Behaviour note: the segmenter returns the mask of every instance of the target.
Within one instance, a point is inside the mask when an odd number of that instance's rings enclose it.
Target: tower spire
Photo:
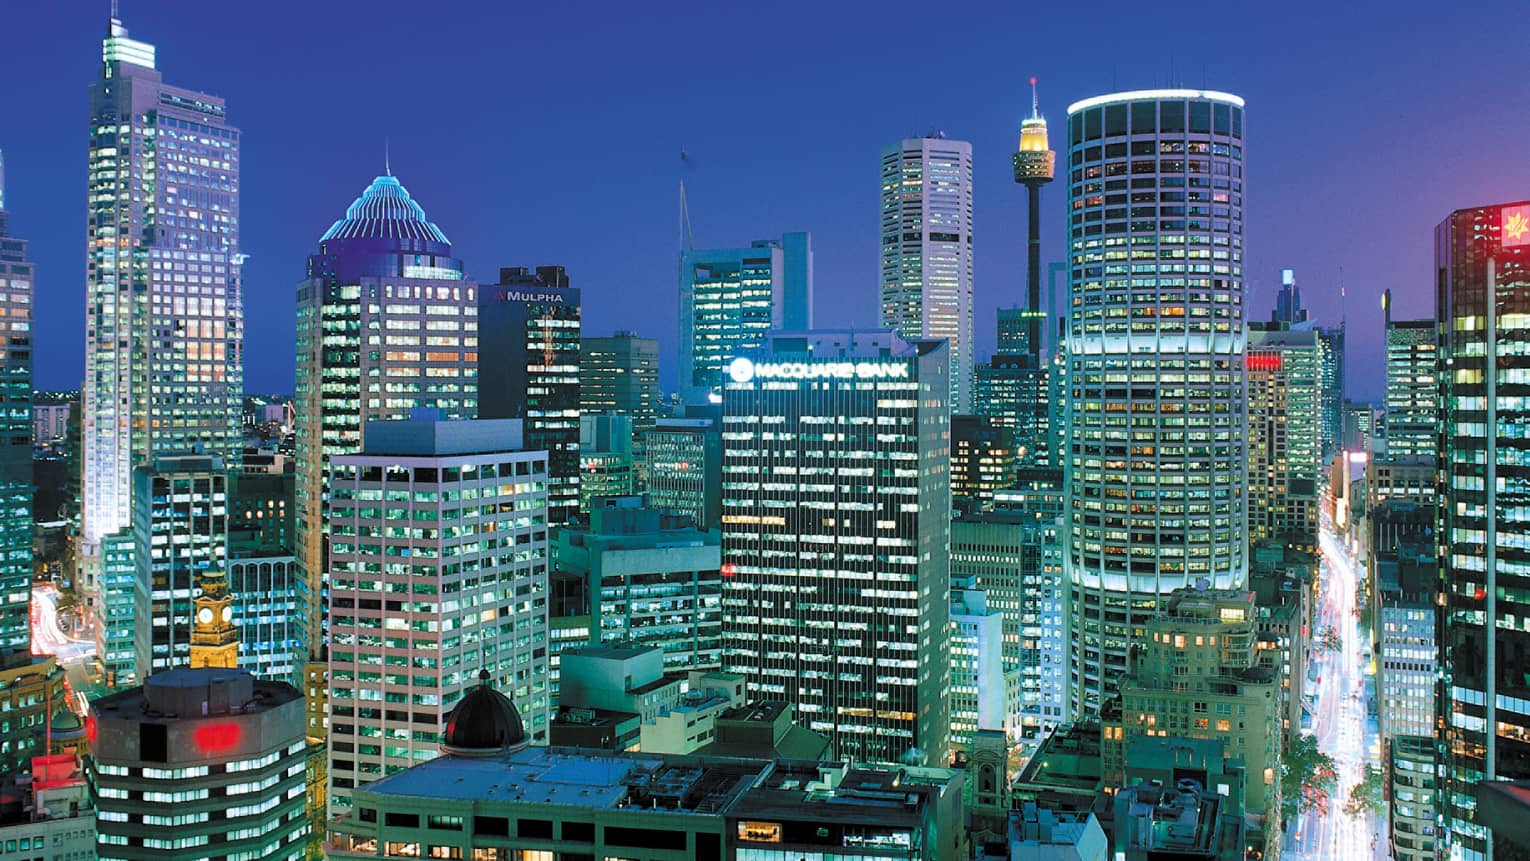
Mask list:
[[[1032,91],[1032,119],[1039,119],[1039,102],[1037,88],[1037,78],[1032,75],[1029,79]]]
[[[385,137],[385,174],[388,176],[392,176],[391,169],[391,143],[389,138]]]

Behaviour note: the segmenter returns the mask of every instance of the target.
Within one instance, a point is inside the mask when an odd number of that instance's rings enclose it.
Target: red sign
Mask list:
[[[238,746],[240,739],[240,728],[238,724],[218,722],[204,724],[196,727],[194,731],[194,743],[200,753],[215,754],[231,751]]]
[[[1506,248],[1530,245],[1530,203],[1502,208],[1500,214],[1501,245]]]

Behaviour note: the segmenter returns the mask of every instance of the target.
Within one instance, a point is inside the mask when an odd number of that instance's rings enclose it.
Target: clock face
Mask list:
[[[221,613],[223,623],[227,623],[231,621],[233,615],[231,606],[224,606]]]
[[[202,624],[207,624],[213,622],[214,614],[211,608],[203,607],[198,612],[198,619]]]

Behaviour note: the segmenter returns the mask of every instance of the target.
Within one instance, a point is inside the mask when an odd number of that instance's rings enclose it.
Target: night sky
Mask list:
[[[665,388],[674,386],[679,150],[692,157],[685,174],[697,246],[731,246],[801,228],[814,232],[818,325],[876,325],[879,147],[935,128],[975,144],[977,356],[993,350],[993,308],[1018,302],[1023,290],[1024,190],[1012,183],[1009,161],[1034,74],[1057,149],[1069,102],[1114,90],[1176,85],[1232,91],[1248,99],[1247,279],[1251,317],[1267,318],[1281,267],[1294,267],[1315,318],[1337,321],[1341,282],[1348,292],[1351,396],[1381,397],[1380,290],[1393,287],[1400,318],[1432,314],[1432,228],[1454,208],[1530,197],[1530,16],[1521,2],[1107,3],[1087,18],[1079,3],[569,3],[353,0],[120,0],[131,36],[155,44],[166,81],[223,96],[243,137],[242,247],[245,254],[247,391],[292,390],[295,287],[318,237],[382,168],[385,139],[391,142],[393,171],[449,237],[474,277],[492,282],[500,265],[564,264],[583,293],[586,334],[629,328],[662,339]],[[37,387],[77,388],[82,372],[87,87],[97,75],[108,0],[5,0],[0,5],[0,146],[5,155],[12,234],[28,239],[38,268]],[[1044,259],[1063,259],[1062,178],[1044,193]]]

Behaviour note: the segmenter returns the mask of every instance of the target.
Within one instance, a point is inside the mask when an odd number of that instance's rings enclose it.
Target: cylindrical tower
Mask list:
[[[1032,114],[1022,122],[1018,149],[1013,158],[1014,181],[1027,187],[1028,204],[1027,308],[1026,319],[1027,348],[1034,368],[1041,367],[1043,311],[1040,298],[1040,188],[1055,178],[1055,152],[1050,149],[1046,121],[1040,116],[1035,77],[1030,80],[1033,98]]]
[[[1066,394],[1067,568],[1071,608],[1070,703],[1074,715],[1096,712],[1126,668],[1128,649],[1167,592],[1204,581],[1214,588],[1241,587],[1247,575],[1243,249],[1243,100],[1231,94],[1192,90],[1150,90],[1106,95],[1074,103],[1068,110],[1070,283],[1066,333]]]

